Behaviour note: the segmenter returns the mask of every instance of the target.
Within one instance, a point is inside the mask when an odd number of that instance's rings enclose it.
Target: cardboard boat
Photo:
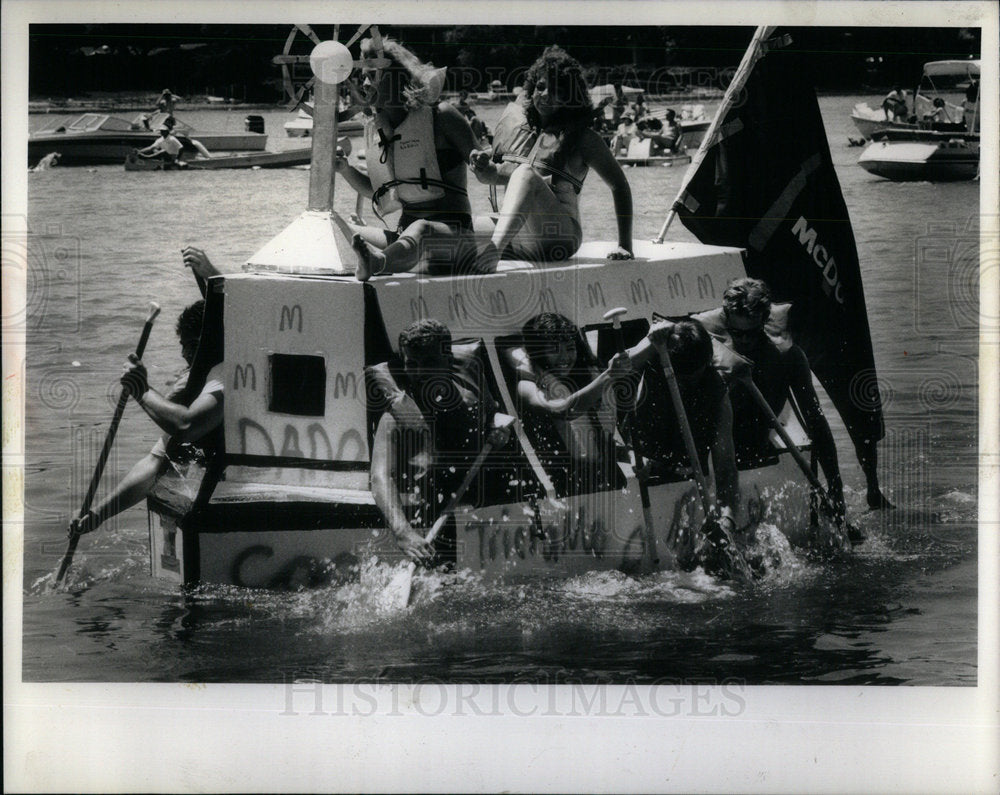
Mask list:
[[[557,311],[591,332],[610,325],[602,317],[609,307],[626,306],[634,323],[655,313],[680,315],[718,307],[727,280],[744,274],[741,250],[693,244],[637,242],[634,262],[607,261],[613,243],[591,242],[565,265],[540,267],[528,262],[503,261],[494,275],[454,277],[398,274],[360,283],[352,276],[256,271],[212,279],[205,324],[222,332],[225,395],[225,475],[200,507],[194,506],[202,483],[198,475],[185,479],[174,473],[164,478],[149,499],[151,574],[181,583],[209,582],[262,587],[314,582],[330,576],[329,563],[349,566],[368,553],[393,561],[401,557],[368,488],[374,399],[364,369],[385,359],[385,344],[418,317],[436,317],[447,323],[455,339],[473,339],[481,345],[497,398],[509,413],[515,413],[498,341],[510,336],[538,311]],[[593,569],[637,569],[643,556],[642,513],[635,473],[625,464],[625,488],[556,500],[542,499],[464,509],[457,517],[458,565],[495,576],[563,576]],[[768,466],[741,472],[741,528],[769,520],[784,528],[807,526],[807,501],[801,475],[778,446]],[[652,483],[650,493],[661,565],[670,566],[669,540],[681,526],[699,527],[702,512],[693,483],[683,480]],[[792,418],[786,417],[794,438],[809,443]],[[517,429],[522,446],[530,446],[522,426]]]
[[[586,242],[569,261],[555,265],[503,260],[492,275],[434,276],[412,272],[356,281],[348,226],[333,211],[336,86],[317,80],[308,208],[246,262],[244,272],[209,280],[201,343],[192,367],[191,382],[220,362],[225,392],[222,448],[208,469],[164,476],[148,500],[151,574],[185,584],[204,582],[260,587],[290,587],[326,582],[367,554],[398,561],[401,555],[374,500],[369,482],[373,437],[385,396],[366,375],[390,357],[400,332],[418,318],[436,318],[446,323],[464,355],[477,357],[483,384],[506,413],[517,416],[506,343],[537,312],[559,312],[596,337],[611,330],[603,315],[611,308],[628,308],[623,328],[642,337],[653,313],[672,317],[717,308],[728,280],[745,274],[741,249],[678,242],[655,244],[636,240],[633,261],[609,261],[614,242]],[[564,496],[552,485],[560,462],[542,464],[523,423],[515,425],[518,473],[497,503],[456,511],[457,565],[494,576],[561,576],[596,569],[646,570],[672,565],[670,544],[680,527],[701,525],[694,485],[683,479],[653,481],[649,487],[658,565],[641,530],[643,514],[635,472],[623,462],[614,488]],[[807,525],[808,502],[802,476],[777,446],[758,467],[741,473],[740,527],[773,520],[786,532]],[[793,438],[806,441],[789,418]]]

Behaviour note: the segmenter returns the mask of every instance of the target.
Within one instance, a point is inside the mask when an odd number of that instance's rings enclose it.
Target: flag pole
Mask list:
[[[717,133],[718,129],[734,103],[735,99],[741,92],[753,67],[763,54],[762,44],[775,30],[775,26],[758,26],[733,78],[728,87],[712,122],[705,134],[697,152],[689,165],[676,198],[672,203],[665,221],[659,233],[653,242],[657,244],[663,243],[667,231],[676,216],[675,207],[701,164]]]

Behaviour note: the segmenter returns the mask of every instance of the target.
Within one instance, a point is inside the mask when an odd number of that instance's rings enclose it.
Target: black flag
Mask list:
[[[792,302],[789,328],[841,416],[859,453],[885,435],[858,255],[851,223],[832,161],[815,92],[794,67],[792,53],[774,51],[746,65],[751,70],[710,140],[705,140],[700,166],[697,159],[685,187],[673,208],[686,227],[703,243],[746,248],[746,273],[769,284],[774,302]]]

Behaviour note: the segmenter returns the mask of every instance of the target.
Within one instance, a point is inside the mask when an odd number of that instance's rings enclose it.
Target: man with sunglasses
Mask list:
[[[793,343],[785,350],[780,349],[765,332],[765,324],[770,316],[771,302],[769,287],[762,280],[743,277],[731,283],[723,295],[723,313],[725,328],[735,351],[752,362],[752,379],[776,415],[780,414],[789,396],[793,396],[801,413],[827,483],[829,499],[840,518],[845,515],[845,501],[835,442],[812,382],[812,375],[805,352]],[[771,429],[768,419],[746,385],[735,379],[730,385],[730,398],[733,410],[736,459],[740,469],[763,465],[772,449],[768,439]],[[851,544],[861,543],[865,538],[857,528],[847,525]]]

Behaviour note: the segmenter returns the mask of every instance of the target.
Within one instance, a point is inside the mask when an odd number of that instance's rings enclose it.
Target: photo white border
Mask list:
[[[344,707],[362,714],[335,714],[337,686],[323,687],[323,714],[316,715],[314,691],[289,694],[282,685],[21,684],[22,573],[23,351],[3,341],[4,791],[499,791],[996,792],[1000,787],[1000,730],[998,726],[998,562],[1000,558],[1000,444],[997,322],[1000,318],[998,238],[998,60],[997,4],[990,2],[591,2],[407,2],[180,2],[140,3],[8,0],[2,4],[2,210],[4,219],[26,214],[27,27],[30,22],[238,23],[465,23],[599,24],[641,19],[644,25],[746,24],[982,27],[982,238],[995,261],[982,261],[981,302],[986,328],[980,346],[979,616],[977,687],[751,687],[739,692],[746,708],[736,716],[710,711],[727,703],[725,694],[673,687],[654,695],[649,688],[605,688],[620,714],[589,718],[573,716],[571,688],[485,687],[463,703],[461,688],[386,687],[351,694]],[[4,317],[25,300],[25,285],[3,268]],[[674,697],[682,699],[681,715],[655,714]],[[444,693],[450,707],[435,714]]]

